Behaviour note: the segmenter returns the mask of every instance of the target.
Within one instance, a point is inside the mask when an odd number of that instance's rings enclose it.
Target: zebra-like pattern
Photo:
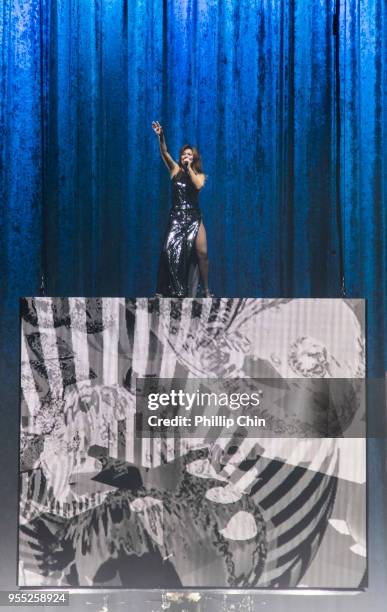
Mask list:
[[[47,298],[25,298],[21,308],[21,391],[20,584],[26,586],[38,584],[91,586],[108,584],[101,569],[110,563],[122,564],[123,550],[129,559],[150,553],[160,556],[160,567],[170,564],[170,572],[146,586],[297,587],[317,554],[335,504],[341,467],[337,439],[264,439],[241,437],[238,431],[229,439],[142,438],[135,436],[135,394],[137,377],[177,378],[181,384],[193,378],[325,378],[361,379],[365,373],[363,332],[351,305],[342,300]],[[342,417],[347,427],[362,418],[359,405],[352,401],[353,409]],[[133,586],[122,567],[115,568],[117,585]],[[124,482],[130,466],[141,484],[136,489]],[[196,536],[186,534],[184,524],[191,524]],[[97,524],[102,528],[95,538],[90,537]]]

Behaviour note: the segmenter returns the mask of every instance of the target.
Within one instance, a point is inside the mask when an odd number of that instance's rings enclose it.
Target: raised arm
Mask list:
[[[177,163],[176,163],[168,152],[162,127],[157,120],[152,122],[152,127],[159,139],[160,154],[171,175],[176,173],[179,167]]]

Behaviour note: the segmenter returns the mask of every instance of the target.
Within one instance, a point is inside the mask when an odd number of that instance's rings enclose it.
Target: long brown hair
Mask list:
[[[181,159],[183,154],[186,149],[188,149],[192,150],[193,156],[192,168],[199,174],[203,174],[202,162],[201,157],[199,150],[195,147],[189,144],[185,144],[180,148],[179,155],[179,164],[181,167]]]

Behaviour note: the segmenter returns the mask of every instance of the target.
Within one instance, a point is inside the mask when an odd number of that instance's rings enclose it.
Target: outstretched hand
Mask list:
[[[162,136],[163,132],[163,128],[162,127],[158,121],[153,121],[152,124],[152,128],[154,131],[159,137]]]

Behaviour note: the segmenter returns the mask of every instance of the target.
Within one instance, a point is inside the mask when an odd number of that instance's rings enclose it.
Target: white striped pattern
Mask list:
[[[76,311],[78,324],[77,326],[71,325],[70,331],[71,333],[71,340],[74,353],[74,364],[77,381],[87,380],[89,377],[89,356],[87,338],[86,315],[86,302],[84,298],[69,298],[69,310],[70,314]]]
[[[34,383],[34,379],[27,350],[26,339],[24,332],[24,328],[22,325],[21,334],[21,385],[23,392],[24,398],[26,402],[29,415],[27,432],[37,434],[41,433],[39,428],[38,428],[34,417],[39,410],[41,402]]]
[[[54,320],[52,310],[52,298],[47,298],[43,303],[39,300],[35,300],[39,327],[44,329],[41,343],[44,362],[48,364],[47,371],[49,387],[53,397],[61,397],[63,388],[63,382],[59,359],[57,344],[57,337],[54,325]]]

